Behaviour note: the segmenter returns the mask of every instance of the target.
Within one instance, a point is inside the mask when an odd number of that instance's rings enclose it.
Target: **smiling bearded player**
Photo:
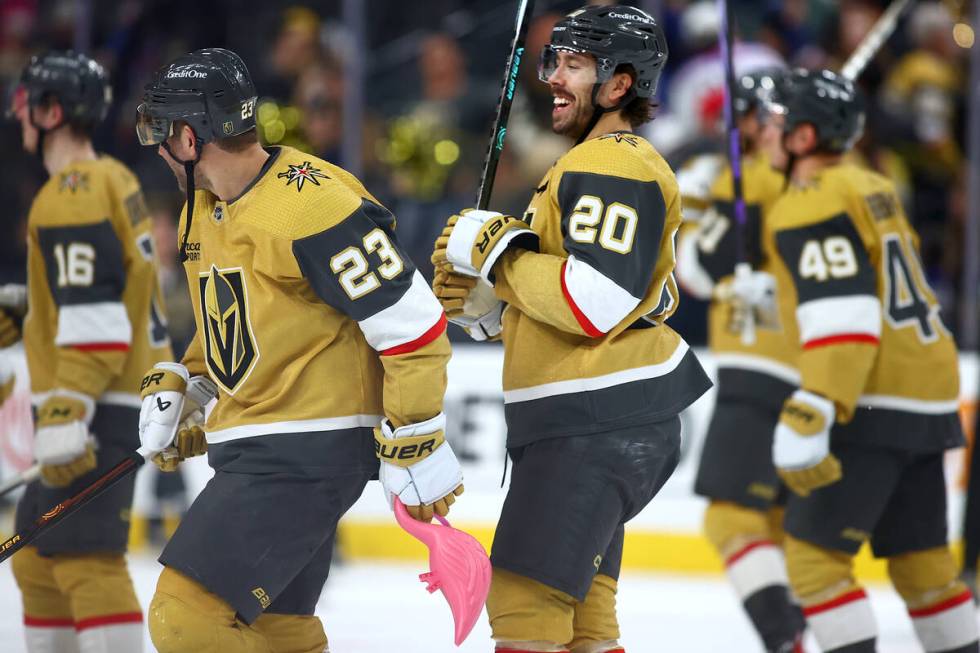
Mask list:
[[[487,606],[497,652],[518,651],[593,653],[620,651],[615,599],[626,522],[651,501],[678,463],[680,434],[679,412],[704,393],[710,384],[689,346],[664,322],[677,307],[673,239],[680,222],[680,199],[674,173],[649,143],[631,131],[650,118],[650,102],[668,53],[663,32],[653,18],[638,9],[617,6],[580,9],[558,23],[542,56],[540,75],[554,93],[553,130],[578,140],[542,179],[522,220],[490,211],[470,211],[451,217],[432,257],[440,269],[433,286],[450,316],[480,337],[502,335],[505,353],[504,380],[508,454],[514,462],[513,476],[492,546],[493,580]],[[462,312],[476,277],[491,285],[498,301],[481,314]]]

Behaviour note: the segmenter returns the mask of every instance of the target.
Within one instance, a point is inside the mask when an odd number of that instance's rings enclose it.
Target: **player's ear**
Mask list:
[[[49,102],[43,103],[35,108],[34,119],[37,125],[44,129],[50,129],[60,124],[64,116],[64,113],[61,104],[55,98],[51,98]]]

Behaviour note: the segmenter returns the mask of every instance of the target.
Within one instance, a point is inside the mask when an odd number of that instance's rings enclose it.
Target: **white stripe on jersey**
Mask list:
[[[383,351],[418,339],[439,321],[443,313],[442,307],[420,273],[416,269],[410,286],[403,296],[394,304],[357,323],[370,346],[377,351]]]
[[[852,295],[848,296],[822,298],[802,303],[797,307],[796,314],[800,332],[800,340],[802,344],[824,338],[842,335],[867,335],[880,337],[882,327],[881,306],[877,297],[866,295]]]
[[[130,344],[132,340],[132,330],[125,305],[120,302],[98,302],[60,306],[58,313],[58,325],[55,346],[67,346],[108,343],[117,344]]]
[[[560,395],[592,391],[641,380],[645,380],[667,375],[677,368],[689,348],[685,341],[680,340],[673,354],[665,361],[658,364],[637,368],[629,369],[595,377],[554,382],[531,387],[504,391],[504,403],[516,403]]]
[[[908,398],[896,396],[880,395],[861,395],[857,401],[857,405],[865,407],[896,410],[905,412],[937,415],[959,412],[959,403],[958,399],[933,401]]]
[[[251,437],[281,433],[302,433],[339,430],[357,428],[372,428],[380,425],[383,415],[373,415],[359,414],[340,417],[276,422],[238,426],[216,431],[206,431],[206,437],[208,444],[213,444]]]
[[[603,274],[585,262],[576,259],[574,255],[570,255],[564,268],[565,286],[575,305],[597,329],[603,333],[607,333],[632,311],[641,301]]]
[[[718,368],[728,368],[746,370],[765,374],[795,386],[799,386],[801,382],[801,374],[791,366],[760,356],[742,353],[714,353],[713,357],[717,363]]]

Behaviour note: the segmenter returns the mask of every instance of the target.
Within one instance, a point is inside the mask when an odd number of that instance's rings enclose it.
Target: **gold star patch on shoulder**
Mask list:
[[[310,161],[305,161],[299,165],[288,164],[288,170],[278,173],[277,178],[285,178],[287,186],[295,182],[297,192],[301,191],[304,185],[307,181],[317,186],[321,185],[318,179],[328,179],[329,177],[317,168],[313,167]]]
[[[73,170],[60,174],[59,191],[69,190],[73,194],[78,190],[88,190],[89,186],[89,178],[88,174]]]

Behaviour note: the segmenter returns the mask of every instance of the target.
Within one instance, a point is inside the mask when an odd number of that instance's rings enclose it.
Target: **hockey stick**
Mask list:
[[[871,28],[862,41],[847,60],[841,69],[840,75],[853,82],[860,74],[893,32],[902,13],[912,2],[912,0],[894,0]]]
[[[40,517],[30,526],[12,536],[0,544],[0,563],[4,562],[20,549],[34,541],[37,537],[126,477],[133,473],[143,465],[152,452],[146,451],[141,447],[96,480],[73,496],[58,504]]]
[[[484,210],[488,207],[493,186],[496,169],[503,149],[509,116],[515,94],[519,69],[523,59],[526,36],[535,0],[520,0],[515,27],[515,34],[508,58],[487,153],[479,184],[476,204],[478,209]]]
[[[735,120],[734,105],[734,93],[736,81],[733,62],[734,34],[730,3],[728,0],[717,0],[718,8],[722,19],[719,40],[725,68],[724,101],[723,109],[728,141],[728,157],[732,173],[733,205],[736,224],[736,258],[735,275],[737,280],[747,278],[751,273],[751,265],[748,260],[745,242],[745,234],[747,227],[746,207],[743,194],[741,144],[739,131]],[[747,345],[755,344],[755,328],[754,315],[751,308],[746,313],[742,333],[742,342]]]
[[[40,465],[36,464],[29,468],[0,485],[0,498],[16,489],[39,478],[40,474]]]

